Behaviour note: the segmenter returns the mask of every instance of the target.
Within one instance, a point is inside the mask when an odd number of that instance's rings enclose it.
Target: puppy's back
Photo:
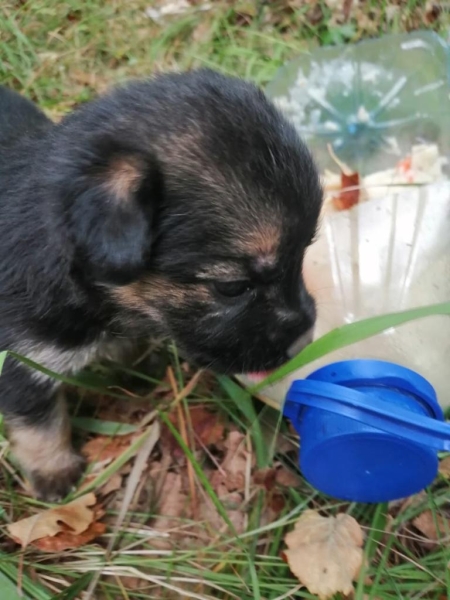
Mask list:
[[[24,135],[28,135],[32,134],[37,130],[45,127],[51,124],[51,121],[29,100],[15,92],[3,86],[0,86],[0,144],[10,143]]]

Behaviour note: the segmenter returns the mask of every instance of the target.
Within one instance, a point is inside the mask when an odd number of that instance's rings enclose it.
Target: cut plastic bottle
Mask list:
[[[287,114],[314,153],[325,180],[328,201],[317,242],[308,251],[304,267],[306,284],[317,299],[318,316],[315,338],[341,325],[373,316],[450,300],[450,184],[447,172],[450,153],[449,49],[447,45],[433,33],[416,32],[412,34],[387,36],[380,39],[343,47],[323,48],[301,56],[282,68],[268,88],[268,93]],[[450,365],[450,317],[436,316],[412,322],[330,354],[295,373],[282,382],[264,390],[264,394],[281,407],[292,382],[331,362],[355,358],[376,359],[403,365],[425,377],[435,387],[441,407],[450,407],[450,387],[448,377]],[[331,181],[339,181],[340,172],[335,157],[359,174],[362,188],[360,201],[349,210],[333,209]]]

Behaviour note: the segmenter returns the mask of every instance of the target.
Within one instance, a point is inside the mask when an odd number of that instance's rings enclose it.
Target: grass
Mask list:
[[[5,534],[5,525],[43,506],[20,491],[4,437],[0,437],[1,480],[0,493],[0,578],[1,600],[18,600],[18,585],[26,598],[40,600],[174,598],[273,599],[313,597],[297,585],[282,557],[283,536],[306,507],[317,508],[331,515],[344,510],[356,518],[366,532],[366,565],[355,587],[355,599],[424,598],[438,600],[450,597],[448,531],[439,531],[438,539],[430,542],[412,522],[427,510],[435,521],[448,515],[449,482],[441,475],[427,492],[404,504],[371,506],[339,503],[319,495],[301,478],[296,486],[260,485],[253,474],[271,467],[275,460],[295,474],[297,461],[296,439],[274,409],[248,400],[247,393],[232,382],[203,374],[188,388],[196,374],[180,363],[175,351],[161,357],[163,366],[168,362],[171,370],[146,370],[142,365],[127,370],[121,365],[101,365],[74,381],[74,423],[78,437],[117,434],[119,417],[136,405],[135,413],[126,420],[127,433],[154,418],[154,409],[174,441],[167,451],[161,438],[160,450],[152,455],[143,476],[123,475],[126,490],[118,489],[104,500],[109,528],[99,542],[63,553],[43,554],[32,547],[21,553]],[[212,11],[193,11],[157,24],[145,15],[145,9],[159,2],[132,0],[4,1],[0,9],[0,81],[30,96],[55,119],[115,83],[131,77],[144,76],[162,70],[209,66],[266,84],[282,63],[313,45],[349,42],[370,36],[425,27],[445,34],[450,23],[448,11],[435,11],[428,2],[417,0],[356,2],[347,17],[331,1],[215,2]],[[224,452],[199,451],[194,440],[193,406],[206,406],[224,425],[226,435],[229,430],[243,431],[242,444],[250,469],[245,469],[242,495],[220,496],[211,481],[212,461],[222,462]],[[170,545],[156,526],[164,501],[147,472],[171,456],[164,472],[183,477],[189,511],[173,515],[170,521]],[[144,460],[145,440],[140,437],[92,480],[90,486],[97,491],[131,459]],[[118,533],[113,528],[123,507],[127,491],[133,495]],[[195,511],[195,502],[204,509],[208,503],[215,521]]]

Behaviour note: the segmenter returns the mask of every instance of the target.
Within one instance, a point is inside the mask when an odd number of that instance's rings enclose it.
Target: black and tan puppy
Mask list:
[[[277,367],[307,342],[315,317],[314,303],[302,281],[302,259],[316,229],[323,196],[311,156],[292,128],[258,89],[247,83],[206,70],[132,83],[80,108],[55,126],[31,102],[3,88],[0,94],[0,349],[13,350],[59,373],[75,372],[96,358],[109,355],[134,338],[156,334],[173,338],[184,356],[202,366],[229,373],[263,371]],[[55,381],[8,358],[0,379],[0,408],[5,418],[13,448],[39,496],[49,500],[65,494],[80,475],[82,463],[71,447],[69,425],[64,405],[57,398]]]

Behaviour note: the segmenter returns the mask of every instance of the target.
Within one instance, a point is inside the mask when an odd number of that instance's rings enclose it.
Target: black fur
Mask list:
[[[100,342],[157,334],[172,336],[188,358],[224,372],[260,371],[276,367],[286,360],[289,346],[314,324],[314,302],[304,287],[301,272],[304,251],[313,238],[323,198],[313,158],[290,125],[255,86],[205,70],[131,83],[74,111],[59,124],[53,124],[27,99],[0,87],[0,348],[23,351],[34,357],[33,348],[52,348],[53,368],[58,352],[77,351]],[[20,418],[27,424],[45,421],[54,406],[52,384],[9,359],[0,380],[0,407],[9,421]],[[236,298],[223,297],[214,286],[214,279],[246,279],[249,289]],[[230,265],[240,275],[219,277],[200,275],[218,263]],[[138,289],[138,303],[125,299]],[[265,252],[277,256],[265,264]],[[276,249],[271,252],[271,235]]]

